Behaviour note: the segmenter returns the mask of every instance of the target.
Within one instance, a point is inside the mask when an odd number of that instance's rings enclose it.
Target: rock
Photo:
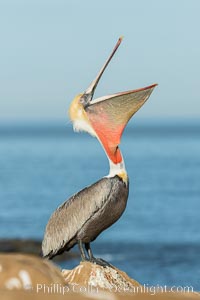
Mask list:
[[[20,254],[0,254],[0,288],[5,288],[10,290],[15,289],[38,289],[41,285],[41,287],[46,284],[51,284],[55,283],[59,284],[63,286],[66,284],[60,271],[57,267],[50,262],[46,260],[30,255]]]
[[[111,300],[146,299],[152,299],[152,297],[160,300],[193,299],[200,298],[200,293],[181,293],[168,291],[162,292],[156,291],[156,287],[150,287],[153,288],[150,292],[145,291],[143,286],[136,281],[132,279],[124,272],[114,267],[104,267],[88,262],[81,262],[79,266],[76,267],[72,270],[63,270],[62,273],[70,292],[77,292],[77,299],[100,299]]]
[[[62,273],[67,284],[73,286],[78,292],[81,288],[83,291],[89,289],[98,291],[99,289],[104,290],[108,290],[112,292],[122,292],[134,289],[135,287],[139,287],[140,285],[138,282],[132,279],[125,273],[121,271],[114,267],[104,267],[88,262],[81,262],[79,266],[78,266],[72,270],[63,270]]]
[[[160,293],[143,293],[142,286],[136,281],[132,279],[125,273],[114,267],[103,267],[87,262],[83,262],[78,266],[72,270],[60,270],[52,263],[46,260],[29,255],[19,254],[0,254],[0,299],[5,300],[19,300],[23,299],[30,300],[58,300],[62,299],[77,300],[90,300],[94,299],[109,300],[127,300],[131,299],[136,300],[150,300],[154,299],[163,300],[193,299],[200,298],[199,293],[174,293],[170,292]]]
[[[41,256],[41,246],[42,242],[41,240],[27,239],[0,239],[0,252],[7,253],[20,253],[33,254],[39,256]],[[66,252],[61,255],[56,256],[53,260],[56,262],[69,260],[71,259],[78,258],[79,254],[75,252],[71,251],[70,252]]]
[[[94,295],[88,295],[76,293],[69,293],[64,295],[56,294],[38,294],[35,292],[29,292],[21,290],[15,290],[17,291],[11,290],[12,291],[4,290],[0,290],[0,298],[3,300],[20,300],[24,299],[29,300],[155,300],[190,300],[199,299],[199,296],[194,294],[189,294],[187,295],[179,293],[173,294],[168,293],[164,294],[159,293],[153,296],[149,294],[138,294],[134,295],[134,294],[130,295],[116,294],[106,292],[102,292],[98,294]]]
[[[0,252],[13,253],[18,253],[16,252],[33,254],[39,255],[41,251],[41,242],[40,240],[24,239],[1,239],[0,242]]]

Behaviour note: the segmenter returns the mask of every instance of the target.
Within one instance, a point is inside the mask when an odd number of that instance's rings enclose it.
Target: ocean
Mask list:
[[[191,286],[196,290],[200,290],[200,219],[199,215],[200,207],[200,120],[186,120],[148,121],[136,120],[128,125],[123,135],[120,148],[123,154],[130,181],[130,191],[128,203],[126,210],[119,221],[100,235],[92,244],[94,254],[101,257],[127,273],[142,284],[176,286]],[[70,124],[60,123],[47,123],[5,124],[1,123],[0,128],[0,238],[42,239],[46,224],[52,212],[63,202],[74,193],[108,174],[108,161],[102,149],[97,140],[84,133],[78,134],[74,133]],[[62,267],[71,268],[77,264],[79,260],[72,260],[60,263]],[[72,251],[78,252],[76,246]]]

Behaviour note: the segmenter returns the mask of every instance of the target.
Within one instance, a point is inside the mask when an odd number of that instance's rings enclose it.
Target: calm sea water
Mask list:
[[[121,146],[130,180],[130,194],[126,211],[119,221],[110,228],[101,234],[93,244],[94,253],[127,272],[131,276],[144,284],[177,285],[191,285],[196,289],[200,290],[200,179],[200,122],[196,121],[174,123],[168,122],[141,122],[130,124],[123,136]],[[51,213],[66,199],[71,195],[86,186],[94,182],[108,173],[108,163],[102,148],[95,139],[85,134],[74,134],[70,126],[63,124],[41,124],[5,125],[1,124],[0,129],[0,238],[29,238],[42,239],[45,226]],[[71,261],[64,264],[67,269],[75,265],[78,261]]]

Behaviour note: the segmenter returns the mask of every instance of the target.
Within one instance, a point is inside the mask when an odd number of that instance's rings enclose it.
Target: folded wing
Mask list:
[[[111,181],[107,178],[103,178],[94,184],[82,190],[73,196],[67,201],[57,208],[57,210],[52,214],[46,227],[44,238],[42,245],[43,256],[47,256],[51,257],[55,256],[58,252],[62,252],[62,249],[69,250],[75,243],[76,236],[83,226],[103,205],[108,198],[112,187]],[[72,238],[74,240],[71,244]]]

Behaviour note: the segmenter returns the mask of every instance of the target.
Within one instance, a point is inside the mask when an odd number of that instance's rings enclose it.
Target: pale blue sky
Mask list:
[[[116,55],[106,71],[98,87],[96,95],[101,96],[111,93],[142,87],[157,82],[159,85],[149,100],[138,114],[138,118],[179,117],[200,117],[200,97],[199,93],[200,83],[200,0],[169,0],[165,1],[157,0],[125,0],[121,1],[111,0],[83,0],[1,0],[0,7],[0,120],[45,120],[49,119],[62,120],[66,119],[66,111],[69,104],[75,95],[83,91],[94,78],[115,44],[119,36],[123,35],[124,39]]]

